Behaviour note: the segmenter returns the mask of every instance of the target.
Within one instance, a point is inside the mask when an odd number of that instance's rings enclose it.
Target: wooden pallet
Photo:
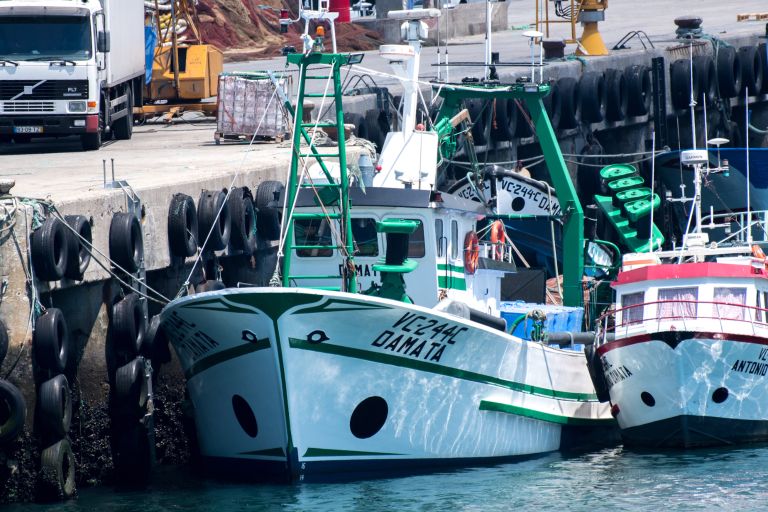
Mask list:
[[[737,22],[748,21],[764,21],[768,20],[768,12],[761,13],[749,13],[737,14]]]

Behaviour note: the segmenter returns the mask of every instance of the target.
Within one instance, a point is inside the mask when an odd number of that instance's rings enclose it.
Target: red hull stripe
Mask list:
[[[717,332],[695,332],[685,339],[705,339],[757,344],[762,345],[768,345],[768,338],[753,336],[725,334]],[[604,344],[597,348],[598,355],[603,355],[611,350],[631,345],[653,341],[662,341],[653,335],[649,334],[642,334],[625,338]]]
[[[613,285],[623,285],[637,282],[676,279],[703,278],[754,278],[766,279],[765,271],[761,268],[754,268],[749,265],[741,265],[709,262],[698,263],[652,265],[630,270],[619,273]]]

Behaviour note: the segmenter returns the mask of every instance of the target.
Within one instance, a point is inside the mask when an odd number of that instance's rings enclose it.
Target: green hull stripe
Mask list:
[[[293,348],[331,354],[416,370],[484,384],[488,384],[507,388],[511,390],[560,399],[584,401],[596,401],[596,394],[559,391],[525,384],[432,363],[383,353],[325,343],[311,344],[299,339],[289,338],[289,346]]]
[[[187,380],[204,371],[214,366],[238,357],[261,350],[270,348],[269,338],[258,339],[255,343],[246,343],[227,349],[218,352],[210,356],[204,358],[194,364],[184,373]]]
[[[458,273],[464,275],[465,271],[464,267],[459,265],[443,264],[437,264],[437,269],[440,271],[444,271],[448,270],[452,272]]]
[[[286,457],[285,452],[283,448],[272,448],[259,450],[240,452],[241,455],[268,456],[275,457]]]
[[[384,456],[403,455],[396,453],[387,453],[377,452],[361,451],[341,450],[317,448],[308,448],[302,457],[338,457],[361,456]]]
[[[449,288],[459,290],[466,290],[466,282],[464,278],[445,276],[438,276],[438,286],[441,288]]]
[[[610,419],[598,419],[578,418],[552,414],[521,407],[491,401],[481,400],[479,411],[490,411],[516,415],[543,421],[565,425],[578,426],[595,426],[612,424],[614,420]]]

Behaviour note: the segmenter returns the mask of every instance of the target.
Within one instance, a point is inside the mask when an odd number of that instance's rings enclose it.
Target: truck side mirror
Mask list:
[[[97,35],[97,51],[103,53],[108,53],[110,50],[110,36],[109,32],[99,31]]]

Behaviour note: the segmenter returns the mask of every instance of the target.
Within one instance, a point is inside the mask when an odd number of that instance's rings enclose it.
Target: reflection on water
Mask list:
[[[553,454],[519,463],[408,477],[332,484],[270,485],[248,485],[223,483],[194,476],[185,469],[160,468],[151,490],[144,492],[118,492],[105,488],[83,490],[78,500],[58,505],[16,505],[6,509],[15,512],[39,511],[192,512],[213,510],[220,511],[380,511],[399,510],[444,511],[550,510],[556,508],[567,510],[647,510],[702,509],[756,510],[767,508],[768,446],[751,446],[737,449],[702,450],[658,453],[631,452],[620,447],[576,455]]]

